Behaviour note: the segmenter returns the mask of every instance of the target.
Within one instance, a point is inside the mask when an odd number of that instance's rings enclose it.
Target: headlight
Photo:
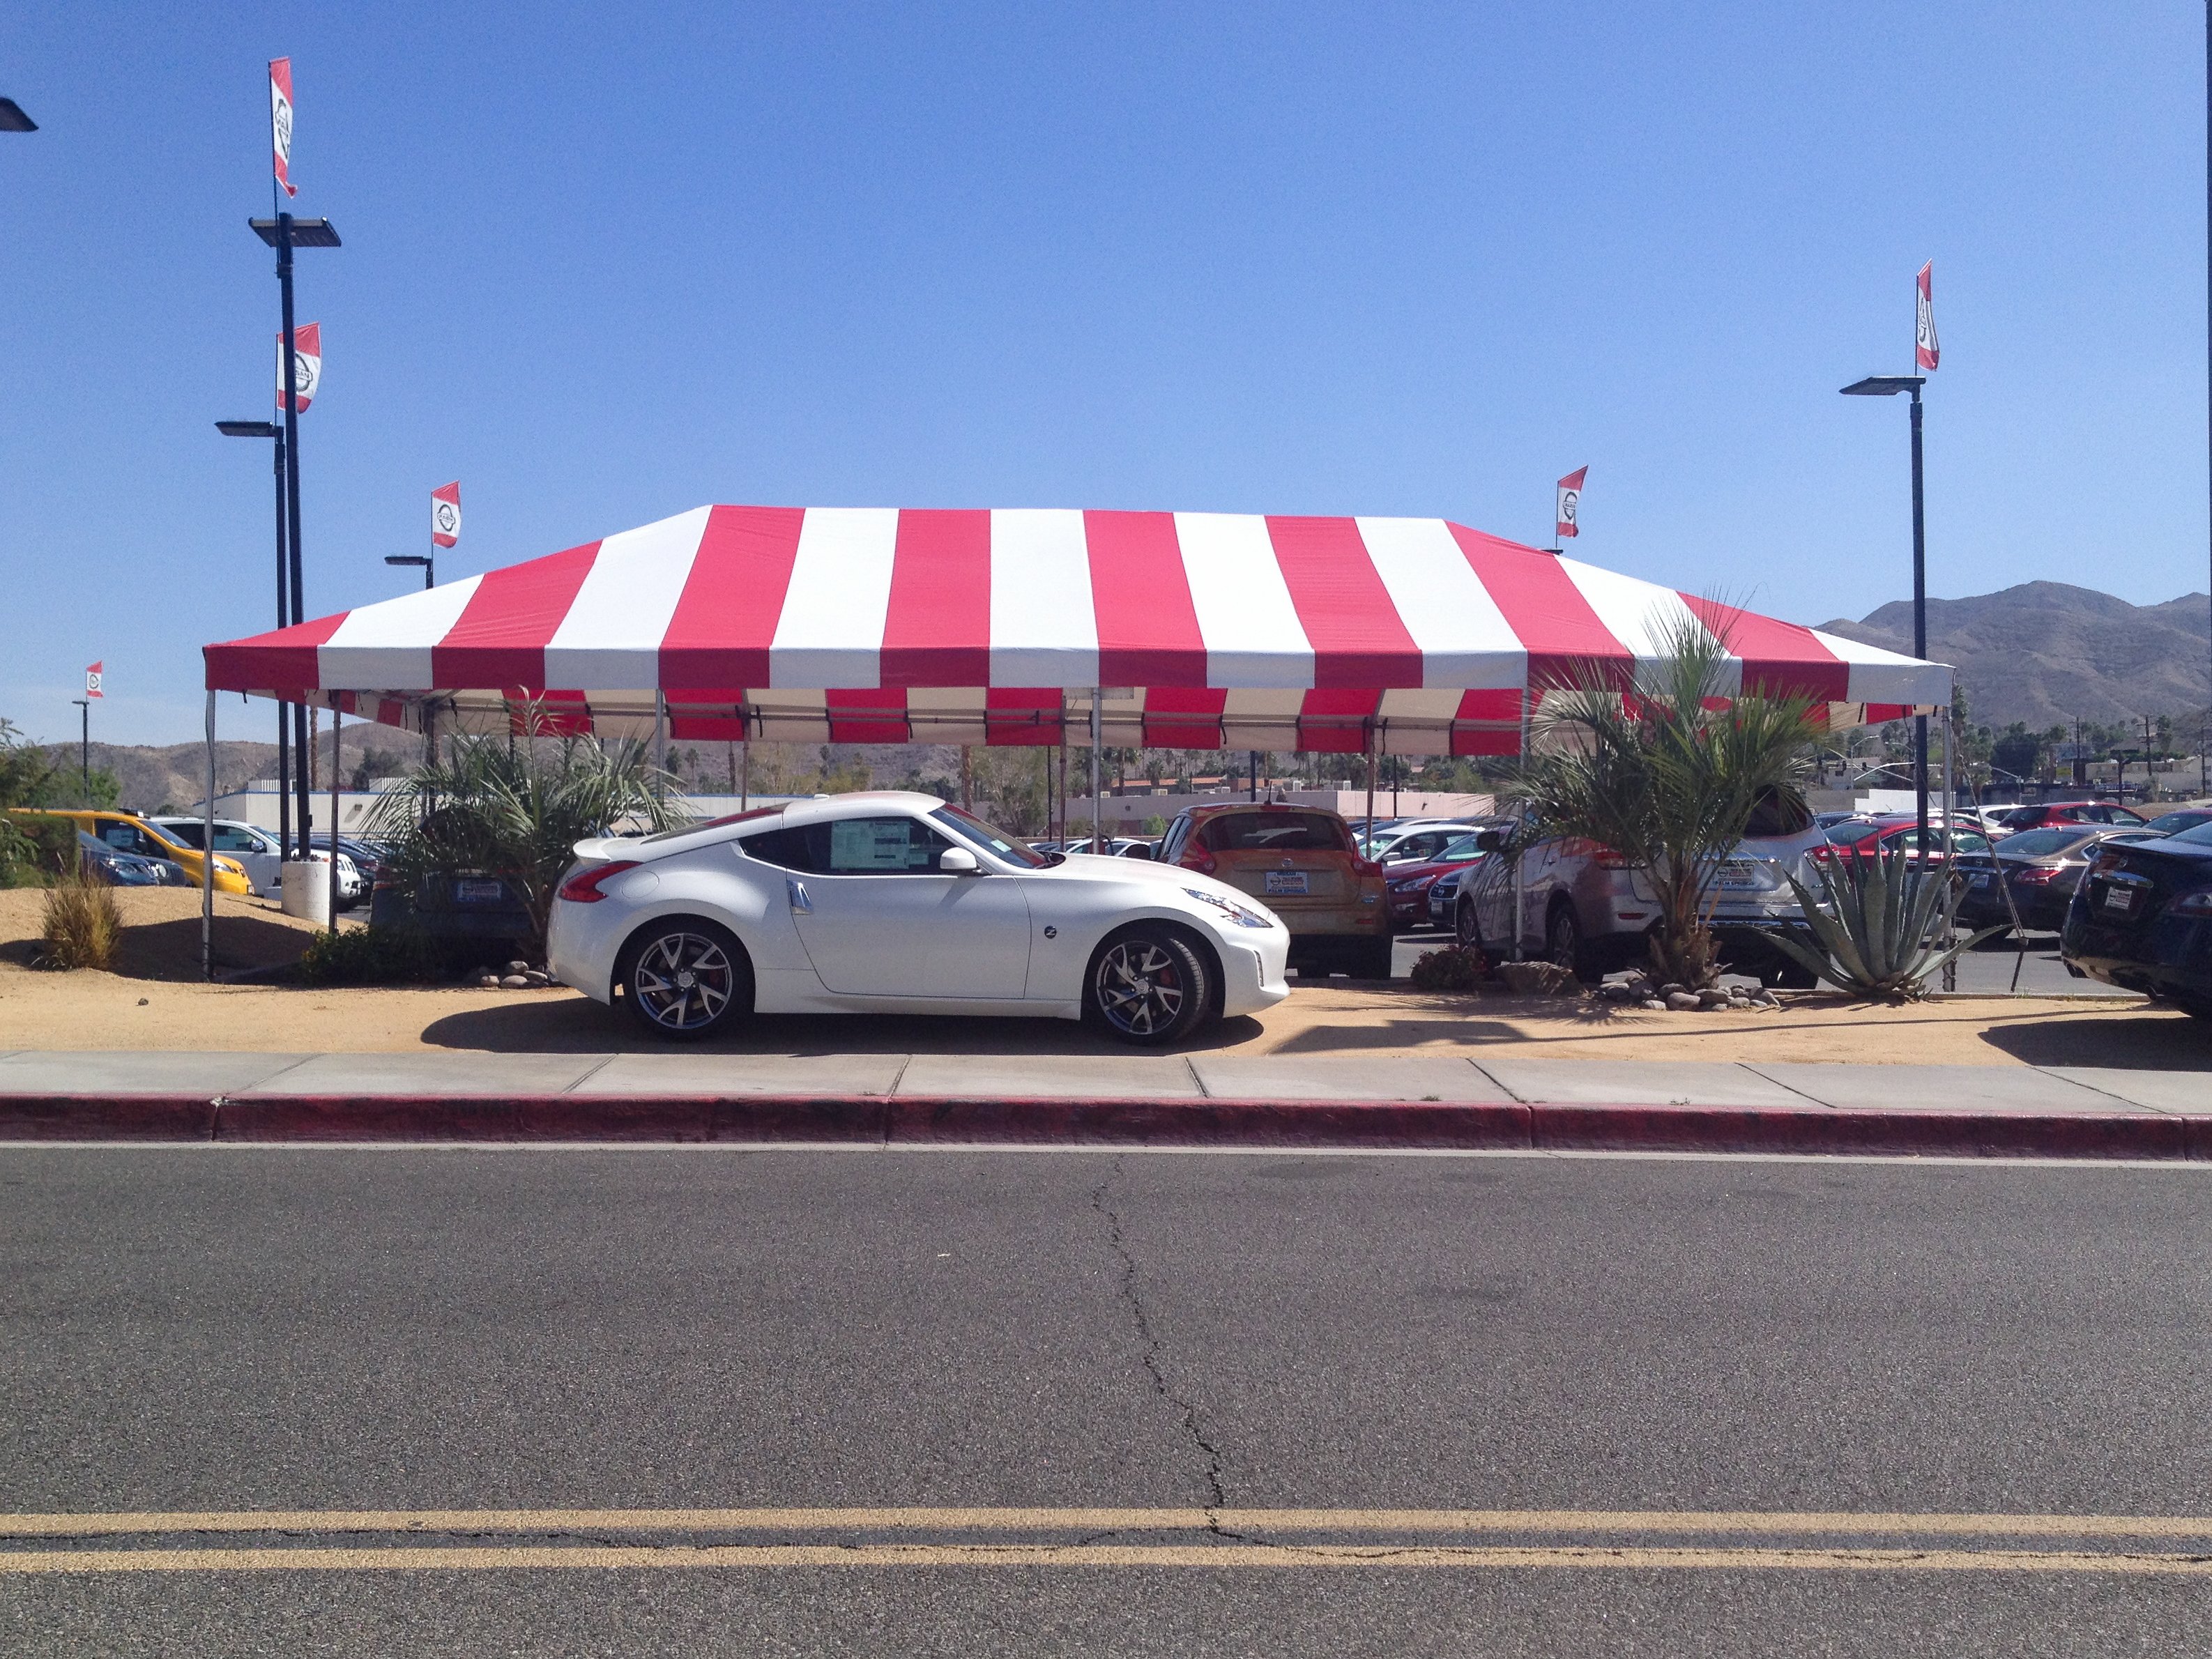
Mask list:
[[[1194,889],[1184,889],[1188,896],[1220,910],[1236,924],[1243,927],[1264,929],[1274,925],[1269,917],[1215,894]]]

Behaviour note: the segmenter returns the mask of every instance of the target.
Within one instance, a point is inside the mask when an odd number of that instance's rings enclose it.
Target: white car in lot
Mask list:
[[[619,998],[647,1030],[672,1039],[706,1036],[750,1012],[826,1012],[1024,1015],[1085,1019],[1126,1042],[1155,1046],[1186,1039],[1218,1018],[1255,1012],[1284,999],[1290,934],[1278,918],[1242,891],[1187,869],[1134,859],[1044,854],[930,795],[882,791],[793,802],[655,836],[584,841],[551,908],[548,964],[560,981],[611,1006]]]

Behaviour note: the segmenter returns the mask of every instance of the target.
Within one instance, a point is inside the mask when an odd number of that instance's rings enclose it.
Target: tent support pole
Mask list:
[[[1091,851],[1095,854],[1102,851],[1100,842],[1103,823],[1102,795],[1103,689],[1094,687],[1091,693],[1090,726],[1091,748],[1090,757],[1091,801],[1092,809]]]
[[[962,744],[960,750],[960,775],[961,805],[963,811],[973,811],[973,798],[972,745]]]
[[[1061,851],[1065,852],[1069,832],[1069,817],[1067,799],[1068,765],[1068,751],[1065,720],[1065,699],[1063,696],[1062,705],[1061,743],[1058,745],[1057,764],[1060,802],[1060,817],[1057,838]]]
[[[1524,875],[1527,814],[1524,804],[1523,814],[1516,823],[1511,850],[1514,860],[1513,914],[1511,923],[1511,959],[1517,962],[1524,959],[1522,939],[1525,902]],[[1528,763],[1530,744],[1530,712],[1534,689],[1524,684],[1521,695],[1518,761],[1524,770]]]
[[[203,853],[201,940],[203,978],[213,980],[212,933],[216,769],[216,692],[211,688],[206,693],[204,736],[206,789],[201,848]]]
[[[1948,860],[1955,848],[1955,799],[1954,793],[1954,757],[1956,728],[1951,707],[1947,705],[1942,714],[1943,755],[1942,780],[1943,813],[1941,841],[1946,854],[1944,871],[1947,882],[1952,867]],[[1943,989],[1955,992],[1957,986],[1956,958],[1946,963],[1942,973]],[[1947,947],[1955,939],[1952,912],[1947,909],[1943,940]]]
[[[340,735],[343,714],[333,696],[332,714],[333,754],[331,775],[330,867],[328,883],[328,928],[332,936],[338,932],[339,894],[338,860],[339,811],[342,775],[340,761]]]
[[[1374,832],[1374,813],[1377,766],[1376,748],[1377,727],[1370,716],[1365,722],[1366,793],[1364,823],[1364,836],[1371,846]]]
[[[667,730],[665,692],[657,690],[655,696],[654,725],[654,764],[657,771],[665,775],[666,769]],[[656,782],[656,788],[665,790],[665,779]]]

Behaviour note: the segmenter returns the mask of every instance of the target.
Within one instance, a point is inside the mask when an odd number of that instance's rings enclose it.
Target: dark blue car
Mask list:
[[[2105,846],[2082,877],[2068,910],[2061,952],[2068,966],[2091,978],[2159,998],[2197,1018],[2212,1019],[2212,823],[2166,837]]]

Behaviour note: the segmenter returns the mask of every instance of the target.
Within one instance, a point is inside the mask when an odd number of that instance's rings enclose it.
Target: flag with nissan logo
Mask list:
[[[1940,349],[1932,313],[1932,264],[1931,260],[1922,267],[1917,276],[1916,334],[1916,357],[1918,368],[1924,373],[1936,371],[1940,359]]]
[[[1587,465],[1557,481],[1556,535],[1561,538],[1568,538],[1578,536],[1579,502],[1588,470]]]
[[[103,699],[104,659],[88,665],[86,670],[86,695],[88,699]]]
[[[433,491],[432,513],[432,538],[434,546],[442,549],[451,549],[456,545],[460,527],[459,483],[456,481]]]
[[[294,123],[291,67],[289,58],[280,58],[269,62],[274,178],[289,197],[296,197],[296,189],[289,178]]]
[[[295,346],[296,408],[302,414],[307,410],[319,390],[322,360],[319,323],[310,322],[295,329]],[[283,336],[277,335],[276,386],[278,410],[285,408]]]

